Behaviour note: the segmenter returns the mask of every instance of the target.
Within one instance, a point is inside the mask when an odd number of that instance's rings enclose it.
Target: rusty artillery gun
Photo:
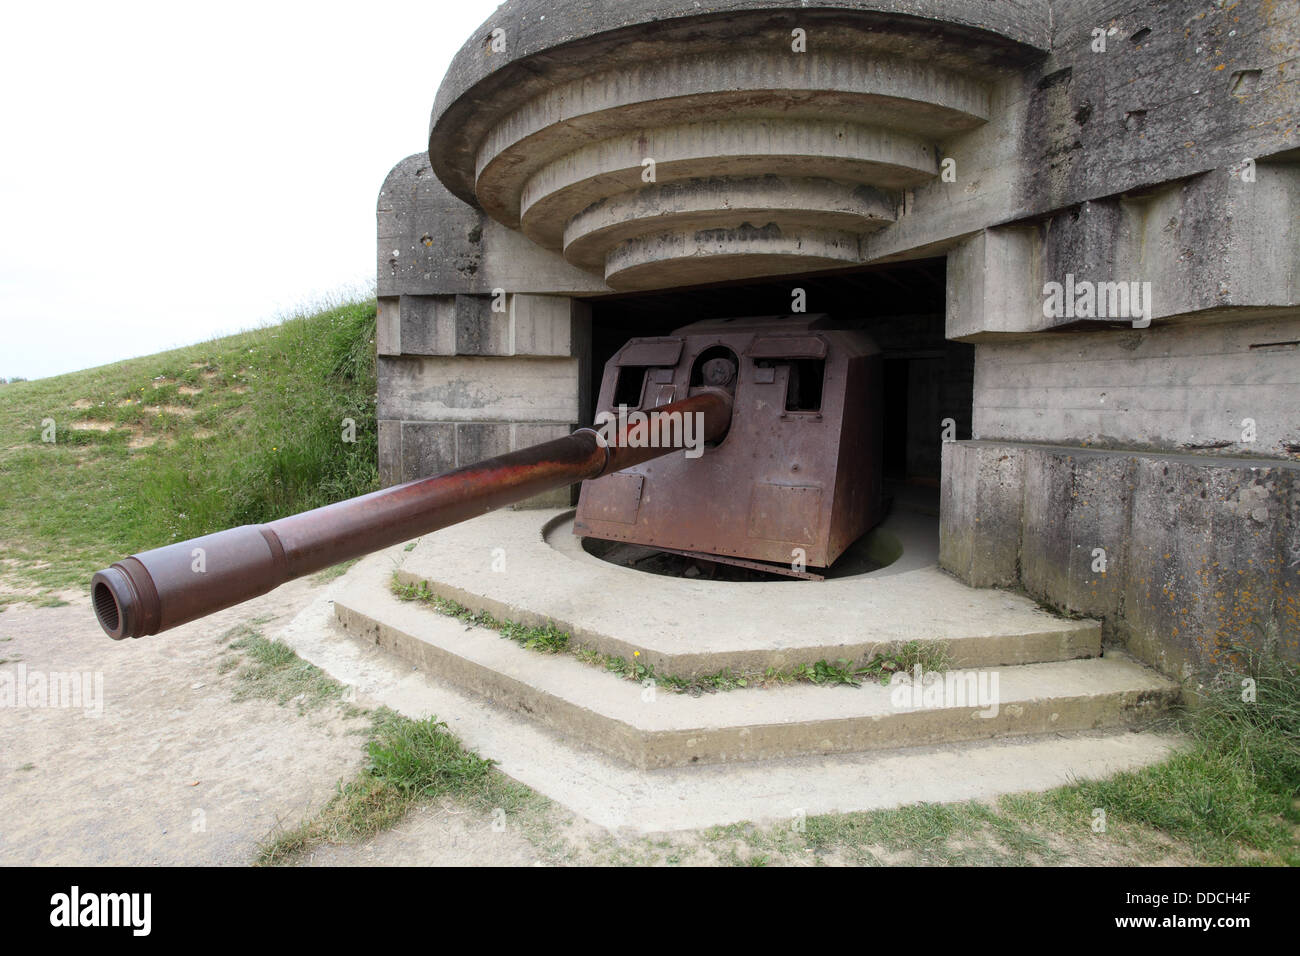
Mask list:
[[[825,567],[880,518],[879,350],[863,333],[832,329],[823,316],[708,321],[685,327],[668,336],[630,340],[606,365],[594,428],[581,428],[563,438],[264,524],[243,526],[133,555],[93,575],[92,604],[102,628],[114,639],[152,635],[267,593],[282,583],[558,488],[583,482],[574,533],[778,571],[795,555],[813,567]]]

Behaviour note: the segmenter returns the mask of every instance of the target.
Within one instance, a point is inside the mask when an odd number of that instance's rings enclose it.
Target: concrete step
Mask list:
[[[972,668],[1095,657],[1101,653],[1101,625],[1093,620],[1067,620],[1048,613],[1023,596],[1003,591],[969,588],[935,566],[938,547],[936,518],[898,509],[873,533],[883,551],[901,552],[902,558],[875,573],[816,582],[727,583],[653,575],[609,564],[585,552],[572,533],[572,511],[498,511],[424,537],[404,557],[396,575],[405,584],[426,584],[433,593],[496,617],[533,625],[553,621],[583,644],[613,656],[630,657],[635,651],[658,672],[686,676],[732,671],[759,672],[827,659],[865,660],[889,645],[913,640],[946,642],[954,666]]]
[[[468,626],[417,603],[399,600],[388,588],[392,567],[372,563],[335,596],[335,617],[349,633],[387,649],[433,677],[447,681],[638,768],[662,768],[955,743],[1000,737],[1127,727],[1144,722],[1178,700],[1179,686],[1128,658],[1119,656],[951,671],[943,677],[947,694],[867,683],[858,688],[799,685],[739,690],[695,697],[625,681],[567,655],[548,655],[524,649],[488,629]]]
[[[415,720],[436,714],[465,745],[495,762],[501,771],[601,827],[638,834],[684,831],[743,822],[790,825],[792,820],[819,814],[877,810],[910,804],[992,800],[1005,794],[1042,790],[1139,768],[1167,758],[1180,744],[1179,737],[1151,732],[1086,731],[983,740],[932,746],[642,770],[553,730],[523,714],[426,673],[376,645],[347,637],[337,622],[334,601],[364,575],[381,584],[405,556],[400,547],[365,559],[344,577],[326,586],[316,601],[274,636],[354,690],[362,706],[382,705]]]

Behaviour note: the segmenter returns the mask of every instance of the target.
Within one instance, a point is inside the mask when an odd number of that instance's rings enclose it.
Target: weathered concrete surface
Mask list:
[[[903,560],[873,574],[813,582],[730,583],[655,576],[609,564],[582,551],[564,513],[496,512],[421,538],[398,574],[403,583],[426,583],[434,593],[498,617],[533,624],[556,622],[583,644],[608,654],[629,658],[635,653],[660,672],[683,676],[789,667],[822,659],[864,661],[891,643],[919,640],[948,642],[955,666],[979,667],[1092,657],[1100,652],[1100,627],[1093,621],[1063,620],[1012,594],[970,589],[934,567],[934,518],[905,514],[892,516],[881,531],[903,540]]]
[[[967,31],[968,43],[936,44],[935,26],[918,20],[822,10],[779,16],[816,37],[808,49],[792,50],[791,29],[758,12],[733,11],[722,36],[717,18],[696,16],[680,36],[660,21],[631,43],[609,48],[607,37],[591,41],[603,50],[558,68],[554,55],[523,73],[507,94],[470,93],[471,110],[457,102],[433,124],[430,154],[434,169],[453,193],[483,208],[490,217],[587,268],[602,269],[607,283],[620,290],[827,268],[863,261],[858,236],[879,228],[878,215],[835,227],[848,209],[827,212],[814,184],[825,179],[894,194],[892,204],[901,205],[902,192],[935,178],[939,170],[934,143],[988,121],[992,78],[1010,75],[967,49],[990,38],[988,33],[948,24],[948,33]],[[598,202],[622,216],[615,225],[624,238],[587,234],[582,248],[570,250],[565,243],[570,223]],[[654,199],[665,185],[692,196],[690,216],[664,217]],[[755,177],[767,177],[779,202],[746,202]],[[630,58],[629,46],[639,43],[658,49],[659,55]],[[472,159],[472,169],[446,162],[452,154]],[[539,71],[553,80],[539,87]],[[488,56],[506,57],[488,44]]]
[[[678,114],[672,125],[651,128],[635,125],[618,135],[592,143],[583,137],[570,151],[518,181],[485,182],[486,173],[479,178],[480,201],[509,225],[516,218],[523,233],[546,247],[560,248],[568,223],[596,203],[615,198],[621,200],[614,207],[626,213],[620,225],[640,239],[670,231],[687,247],[699,235],[749,228],[754,245],[731,256],[753,256],[752,274],[778,274],[789,269],[759,268],[766,255],[799,256],[789,245],[801,234],[833,228],[835,215],[818,215],[820,203],[809,181],[833,179],[872,191],[907,189],[938,174],[936,152],[924,139],[899,130],[826,120],[817,108],[815,117],[735,119],[682,123],[690,114]],[[662,217],[653,204],[638,200],[646,177],[645,159],[654,160],[653,182],[689,188],[707,208],[702,216],[673,222]],[[615,289],[667,286],[686,281],[675,276],[673,262],[688,255],[667,256],[655,282],[644,277],[632,283],[611,260],[619,245],[605,247],[604,279]],[[800,271],[861,262],[857,233],[875,230],[878,221],[859,220],[854,231],[836,245],[842,250],[837,256],[819,256],[814,248]],[[775,189],[785,200],[742,211],[744,186],[733,197],[732,182],[749,183],[759,175],[781,181]],[[738,277],[730,266],[714,261],[712,280]],[[508,208],[496,209],[487,200],[499,191],[510,197]],[[576,261],[579,253],[564,249],[567,260]],[[774,243],[770,253],[762,243]]]
[[[410,296],[380,298],[377,349],[380,356],[421,355],[472,355],[566,357],[573,355],[574,322],[572,298],[561,296],[504,293],[498,296],[459,295],[451,296]]]
[[[381,482],[387,486],[443,473],[462,466],[566,436],[572,431],[569,425],[560,423],[381,421],[379,425],[379,470]],[[570,489],[564,488],[534,496],[512,507],[519,509],[567,507],[570,503]]]
[[[1053,4],[1052,54],[1013,81],[997,86],[990,123],[941,144],[943,155],[956,162],[956,181],[937,181],[916,189],[905,215],[896,225],[863,240],[868,259],[909,255],[909,251],[973,234],[977,230],[1065,212],[1072,216],[1083,203],[1124,195],[1141,205],[1141,190],[1271,157],[1293,161],[1300,138],[1295,105],[1300,100],[1294,64],[1300,51],[1300,14],[1293,5],[1259,0],[1211,5],[1190,0],[1157,5],[1139,0],[1062,0]],[[1093,30],[1106,31],[1105,52],[1093,51]],[[1154,229],[1163,229],[1167,221],[1153,220]]]
[[[1295,660],[1300,654],[1300,463],[1098,450],[983,441],[946,444],[945,471],[962,477],[943,488],[940,564],[967,580],[1019,584],[1031,595],[1062,609],[1103,618],[1109,637],[1126,643],[1133,653],[1169,674],[1212,671],[1237,644],[1261,648],[1270,630],[1276,633],[1278,652]],[[990,528],[975,501],[991,500],[1004,523]],[[1013,565],[1006,549],[1007,541],[1018,541]]]
[[[395,311],[391,300],[381,299],[377,338],[379,347],[378,444],[380,479],[387,485],[429,476],[568,434],[578,421],[588,382],[586,351],[590,343],[585,312],[567,297],[516,295],[503,297],[505,312],[492,311],[492,297],[460,296],[449,297],[402,297]],[[529,499],[520,507],[557,507],[569,504],[568,488]],[[414,312],[426,319],[408,323],[405,312]],[[399,348],[405,355],[386,354]]]
[[[578,364],[576,359],[552,358],[505,361],[473,356],[459,356],[431,360],[379,360],[393,387],[380,394],[378,416],[381,420],[531,422],[576,422],[578,415]]]
[[[694,697],[663,690],[649,695],[641,684],[624,681],[566,655],[540,656],[484,628],[470,628],[420,605],[383,593],[383,582],[368,581],[335,597],[337,617],[349,634],[377,644],[433,674],[642,769],[949,743],[1004,736],[1112,728],[1131,725],[1158,715],[1178,699],[1179,686],[1121,656],[1004,667],[992,671],[952,671],[943,676],[954,687],[954,699],[924,707],[911,700],[900,707],[892,689],[869,681],[859,688],[800,686],[753,689]],[[997,680],[993,695],[978,701],[980,685],[988,692]]]
[[[379,471],[385,485],[416,479],[566,434],[578,423],[589,381],[590,320],[588,308],[565,293],[603,290],[605,285],[450,196],[429,170],[427,157],[419,154],[402,162],[391,172],[380,196],[377,340],[378,365]],[[520,507],[557,507],[569,504],[569,493],[564,490],[532,498]]]
[[[818,254],[829,221],[801,226],[821,211],[820,203],[793,203],[818,177],[899,192],[935,178],[938,158],[931,144],[988,121],[992,82],[1039,52],[1024,40],[1045,32],[1047,5],[1036,2],[994,12],[969,3],[921,3],[867,9],[765,10],[766,4],[723,3],[677,9],[670,3],[640,14],[648,22],[636,27],[611,10],[596,18],[565,5],[532,19],[525,4],[506,4],[453,64],[435,106],[429,146],[433,169],[453,194],[550,249],[560,250],[568,223],[594,203],[614,199],[641,260],[633,267],[616,265],[630,253],[617,242],[597,249],[607,281],[620,290],[679,284],[682,264],[708,254],[707,278],[714,280],[830,267],[862,260],[856,236],[877,227],[874,216],[833,246],[834,255]],[[654,210],[638,216],[638,196],[645,184],[676,185],[697,193],[693,219],[662,221]],[[745,208],[743,184],[757,175],[780,179],[786,201]],[[520,55],[541,48],[567,22],[578,30],[563,54]],[[713,249],[716,234],[753,229],[745,244]],[[592,267],[594,237],[588,236],[584,249],[563,252],[569,261]],[[792,29],[814,37],[806,48],[792,50]],[[647,242],[670,229],[672,242]],[[647,157],[656,164],[648,179],[643,173]]]
[[[466,45],[445,78],[434,110],[429,149],[434,171],[453,194],[509,227],[519,224],[525,193],[546,193],[547,168],[631,196],[644,185],[638,163],[660,150],[671,156],[684,139],[673,135],[656,147],[660,132],[724,117],[738,129],[778,114],[808,137],[817,123],[864,123],[900,138],[919,131],[955,164],[955,177],[912,183],[839,170],[839,177],[898,190],[899,221],[879,231],[862,230],[861,261],[876,261],[950,243],[973,232],[1293,150],[1300,145],[1292,64],[1300,47],[1300,19],[1290,5],[1260,0],[1210,7],[1188,0],[1160,7],[1136,1],[978,4],[919,0],[779,11],[764,3],[712,3],[694,7],[668,0],[630,11],[547,4],[549,15],[533,14],[530,2],[504,4]],[[726,179],[751,161],[759,173],[780,174],[782,149],[759,137],[727,147],[728,134],[714,130],[690,168],[664,168],[664,179],[697,182],[710,175],[722,184],[714,214],[725,212]],[[564,222],[601,196],[588,190],[523,226],[541,244],[557,249]],[[750,215],[749,225],[782,228],[787,211],[778,203]],[[761,267],[735,256],[714,263],[719,277],[734,266],[751,276]],[[831,161],[839,150],[808,143],[805,164]],[[767,275],[800,269],[799,262],[775,252]],[[638,283],[680,284],[669,262],[654,279],[641,275]],[[792,28],[807,31],[807,52],[790,51]],[[597,159],[628,136],[628,156]],[[745,255],[763,262],[761,247],[752,245]],[[712,228],[736,228],[745,223],[727,220]],[[825,267],[814,256],[802,268]]]
[[[1033,224],[1013,224],[997,228],[984,229],[954,247],[947,256],[945,321],[947,338],[958,340],[997,339],[992,333],[1010,333],[1037,330],[1039,323],[1033,316],[1042,314],[1042,263],[1040,230]]]
[[[887,192],[828,179],[767,175],[749,178],[708,179],[649,186],[594,202],[568,220],[563,233],[564,254],[569,261],[591,270],[605,269],[607,252],[645,231],[644,220],[654,217],[655,225],[677,233],[734,228],[745,222],[768,222],[774,210],[780,210],[780,221],[797,229],[828,228],[846,232],[870,232],[894,220],[898,212],[894,198]]]
[[[1195,321],[1208,312],[1249,318],[1258,310],[1288,310],[1300,316],[1300,163],[1263,163],[1220,169],[1138,194],[1090,201],[1049,216],[984,230],[949,254],[947,337],[969,341],[996,341],[1002,333],[1024,333],[1064,327],[1095,328],[1173,318]],[[1096,300],[1080,303],[1087,312],[1051,315],[1045,312],[1045,282],[1096,287]],[[1130,299],[1132,283],[1139,283],[1139,298]]]
[[[1130,555],[1129,522],[1131,515],[1134,460],[1123,456],[1078,456],[1061,448],[1023,453],[1024,501],[1023,519],[1018,560],[1022,584],[1028,593],[1075,612],[1113,621],[1121,611],[1123,595],[1123,577],[1119,570],[1128,566]]]
[[[530,719],[415,669],[377,646],[346,637],[334,622],[334,598],[368,575],[378,589],[406,557],[400,547],[364,560],[278,635],[298,653],[368,698],[415,719],[437,714],[464,743],[495,762],[502,771],[603,827],[640,833],[679,831],[746,821],[765,823],[788,822],[792,816],[886,808],[920,802],[935,803],[993,799],[1002,794],[1046,789],[1137,768],[1166,758],[1178,744],[1177,738],[1149,733],[1076,733],[873,752],[647,770],[639,770],[549,730]]]
[[[1130,567],[1125,577],[1124,626],[1131,648],[1173,673],[1187,665],[1227,663],[1234,644],[1263,647],[1266,627],[1276,627],[1277,651],[1292,660],[1300,660],[1300,464],[1259,465],[1242,462],[1205,467],[1196,461],[1150,459],[1138,459],[1129,543]]]
[[[1019,579],[1019,557],[1023,519],[1024,454],[1020,448],[1003,447],[995,454],[959,454],[952,450],[958,443],[944,443],[942,451],[939,565],[973,587],[1014,587]]]
[[[401,161],[388,175],[378,198],[377,291],[380,297],[402,295],[491,294],[497,287],[515,293],[571,294],[609,291],[600,277],[574,267],[554,252],[541,248],[517,232],[502,226],[450,194],[431,172],[427,154],[416,154]]]
[[[982,343],[976,347],[973,401],[973,435],[980,439],[1060,443],[1216,455],[1246,455],[1285,460],[1300,450],[1300,313],[1248,321],[1190,322],[1173,326],[1035,336],[1010,342]]]
[[[498,8],[455,57],[439,90],[431,123],[430,149],[437,173],[463,200],[472,201],[473,160],[482,141],[503,116],[555,86],[580,77],[676,57],[708,55],[743,48],[789,49],[792,28],[803,26],[813,38],[833,36],[840,45],[912,56],[943,69],[978,65],[989,73],[1009,62],[1022,62],[1048,47],[1051,15],[1044,0],[1012,0],[994,5],[973,0],[829,0],[814,10],[794,9],[779,0],[662,0],[635,7],[612,3],[595,8],[576,2],[555,3],[548,0],[516,0]],[[504,52],[491,52],[492,30],[503,30]],[[545,52],[563,45],[564,55]]]

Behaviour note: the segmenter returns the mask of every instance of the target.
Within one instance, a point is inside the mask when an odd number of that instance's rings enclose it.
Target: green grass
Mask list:
[[[917,666],[925,673],[938,673],[948,670],[951,665],[951,658],[948,645],[943,642],[919,641],[913,640],[892,648],[886,653],[878,654],[858,673],[875,677],[883,684],[888,685],[894,673],[912,673]]]
[[[466,749],[436,717],[415,721],[382,708],[374,716],[373,735],[366,745],[368,763],[351,782],[340,783],[334,796],[318,815],[274,834],[260,846],[257,861],[261,865],[291,864],[305,852],[324,843],[343,844],[358,842],[398,823],[412,806],[449,794],[475,809],[516,812],[541,800],[530,788],[514,783],[493,769],[493,763]]]
[[[572,637],[549,622],[541,626],[531,626],[508,620],[497,619],[486,612],[476,612],[454,601],[433,594],[424,582],[417,585],[402,585],[394,579],[392,587],[395,594],[404,600],[420,602],[443,614],[465,623],[490,629],[528,649],[548,653],[558,653],[570,649]]]
[[[354,558],[329,567],[311,576],[311,582],[318,584],[324,584],[334,580],[342,576],[361,559],[359,558]]]
[[[296,707],[299,715],[328,706],[337,706],[345,718],[370,716],[366,745],[367,764],[354,780],[339,783],[335,795],[319,814],[269,836],[259,847],[258,864],[289,863],[303,852],[323,843],[352,843],[396,825],[413,805],[450,793],[477,809],[499,809],[510,813],[545,802],[530,789],[517,784],[492,769],[492,763],[465,749],[437,718],[414,721],[383,708],[371,712],[350,704],[346,687],[297,655],[286,643],[267,640],[258,629],[263,619],[233,626],[218,639],[231,652],[217,663],[219,674],[234,672],[233,700],[262,699]]]
[[[1222,676],[1197,707],[1183,718],[1183,728],[1191,737],[1194,746],[1162,764],[1053,794],[1056,804],[1076,811],[1085,804],[1105,809],[1108,816],[1157,829],[1189,845],[1198,859],[1228,864],[1244,857],[1300,865],[1297,831],[1300,826],[1300,668],[1274,655],[1237,647],[1235,655],[1240,664]],[[1255,701],[1243,700],[1243,681],[1254,682]]]
[[[377,488],[374,345],[374,300],[339,304],[274,325],[162,353],[51,378],[0,385],[0,465],[5,475],[5,498],[22,506],[0,508],[0,572],[16,591],[42,592],[86,584],[89,574],[124,555],[244,523],[262,522]],[[56,442],[42,442],[43,420],[54,419]],[[355,443],[342,441],[344,418],[355,421]]]
[[[300,715],[329,703],[346,703],[347,689],[318,668],[301,658],[285,643],[265,639],[257,628],[261,620],[235,626],[221,637],[231,652],[242,652],[242,656],[229,655],[218,664],[218,672],[226,673],[237,668],[234,700],[257,699],[271,700],[282,705],[296,703]],[[349,717],[363,712],[349,705],[344,710]]]

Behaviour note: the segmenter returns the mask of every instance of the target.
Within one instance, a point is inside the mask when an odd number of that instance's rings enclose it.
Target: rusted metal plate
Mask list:
[[[824,358],[827,353],[827,344],[824,338],[813,336],[765,336],[754,339],[745,353],[750,358]]]
[[[727,436],[694,459],[679,451],[629,469],[644,479],[634,522],[612,520],[599,512],[607,506],[591,481],[584,484],[575,521],[575,533],[674,551],[785,565],[801,558],[809,568],[825,568],[881,518],[880,419],[880,352],[865,333],[834,329],[825,316],[800,316],[713,320],[674,331],[682,349],[676,366],[656,368],[640,399],[649,407],[711,388],[732,393],[734,410]],[[604,372],[597,411],[612,411],[619,363],[611,362]],[[636,339],[618,354],[647,356]]]
[[[588,503],[589,512],[598,520],[612,521],[622,524],[634,524],[640,504],[644,478],[641,474],[617,473],[590,482],[591,486]]]
[[[646,367],[661,366],[671,367],[678,364],[683,346],[682,339],[655,339],[635,340],[623,348],[615,357],[614,361],[620,366],[642,366]]]
[[[816,543],[822,512],[822,489],[818,487],[779,485],[759,482],[753,485],[747,532],[750,537],[793,543],[799,545],[810,545]]]

